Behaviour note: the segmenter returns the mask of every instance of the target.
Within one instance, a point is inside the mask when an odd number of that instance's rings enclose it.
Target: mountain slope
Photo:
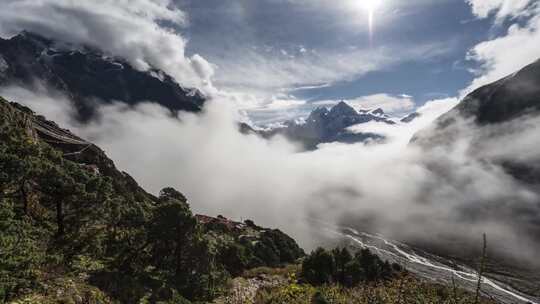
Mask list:
[[[476,90],[467,96],[453,109],[436,120],[431,126],[415,134],[411,142],[427,149],[435,147],[449,147],[460,140],[467,139],[469,143],[469,156],[478,159],[485,158],[500,164],[507,172],[517,179],[534,184],[540,184],[540,159],[531,152],[526,159],[520,155],[524,152],[517,148],[518,144],[517,140],[521,138],[530,145],[535,143],[535,135],[530,133],[530,138],[526,138],[526,131],[533,132],[538,124],[537,120],[540,116],[540,59],[517,72],[491,84],[487,85]],[[512,150],[502,141],[511,142],[516,148]],[[527,143],[521,142],[519,144],[525,146]]]
[[[528,250],[536,251],[540,243],[540,159],[538,130],[540,125],[540,60],[525,67],[519,71],[498,81],[479,88],[467,96],[453,109],[436,120],[427,128],[417,133],[411,141],[411,145],[419,146],[426,152],[457,154],[468,161],[462,166],[481,166],[482,170],[512,185],[508,192],[508,197],[483,197],[475,201],[468,201],[464,208],[466,215],[477,221],[491,220],[495,223],[511,226],[518,234],[519,239],[523,244],[523,249],[516,249],[502,242],[492,245],[496,251],[507,251],[507,256]],[[538,276],[540,265],[534,261],[521,261],[498,256],[497,252],[493,252],[490,257],[495,261],[489,271],[516,288],[538,297]],[[463,249],[445,245],[437,248],[437,253],[448,256],[454,256],[468,263],[474,260]],[[430,169],[436,175],[449,180],[444,163],[430,163]],[[526,193],[530,196],[525,199],[518,193]],[[431,245],[423,243],[423,249]],[[456,239],[467,239],[466,235]],[[465,175],[462,180],[470,177]]]
[[[143,72],[137,70],[124,60],[109,57],[98,50],[87,47],[77,48],[30,33],[25,32],[6,40],[0,38],[0,86],[19,85],[31,87],[37,82],[65,93],[73,100],[82,119],[87,119],[94,114],[95,102],[103,102],[122,101],[132,105],[145,101],[153,101],[173,111],[200,111],[206,99],[195,89],[184,89],[168,75],[158,70]]]
[[[450,137],[452,129],[456,130],[456,126],[459,120],[467,120],[472,122],[477,127],[486,127],[493,125],[501,124],[528,116],[538,115],[540,112],[540,59],[515,73],[495,82],[482,87],[474,91],[468,95],[453,109],[440,117],[428,128],[417,133],[414,137],[412,141],[427,147],[432,143],[436,143],[438,138],[444,133]],[[472,127],[468,130],[474,131]]]
[[[455,110],[465,117],[474,117],[475,121],[480,125],[500,123],[514,119],[525,115],[538,113],[540,110],[540,59],[517,72],[498,81],[480,88],[469,95],[457,106]]]
[[[184,298],[201,301],[210,300],[224,291],[227,279],[249,268],[263,266],[273,267],[294,262],[304,254],[295,241],[279,230],[260,228],[250,221],[227,225],[231,222],[193,215],[184,195],[172,188],[164,188],[157,197],[146,192],[127,174],[119,171],[101,149],[35,114],[30,109],[0,99],[0,253],[0,303],[20,300],[31,303],[189,303]]]

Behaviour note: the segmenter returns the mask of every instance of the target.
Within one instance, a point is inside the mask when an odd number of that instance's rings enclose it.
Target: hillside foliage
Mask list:
[[[303,281],[316,286],[335,283],[345,287],[352,287],[362,283],[376,282],[391,279],[397,275],[403,270],[401,266],[397,264],[391,264],[387,261],[383,261],[376,255],[372,253],[367,249],[362,249],[352,255],[346,247],[342,248],[336,248],[331,251],[326,250],[322,248],[318,248],[303,260],[301,273],[300,276]]]
[[[164,188],[157,197],[145,192],[126,174],[115,169],[111,161],[95,146],[80,155],[68,157],[61,145],[47,143],[41,139],[32,127],[32,120],[36,118],[29,109],[0,100],[0,232],[0,303],[163,303],[184,303],[209,300],[222,293],[228,278],[254,266],[273,266],[293,262],[304,254],[295,241],[280,231],[259,228],[246,237],[242,237],[248,229],[246,224],[237,230],[222,229],[199,223],[193,214],[183,194],[172,188]],[[91,170],[87,161],[92,161],[100,170]]]

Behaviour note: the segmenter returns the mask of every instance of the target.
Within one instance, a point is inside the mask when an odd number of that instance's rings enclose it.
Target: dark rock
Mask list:
[[[81,120],[85,120],[92,117],[95,113],[96,102],[101,103],[110,103],[114,101],[122,101],[132,106],[145,101],[155,102],[173,111],[185,111],[196,112],[200,111],[205,101],[204,97],[198,90],[182,88],[173,78],[161,71],[156,69],[144,72],[137,70],[124,60],[110,57],[98,50],[83,46],[77,49],[72,46],[62,45],[58,42],[28,32],[24,32],[7,40],[0,39],[0,86],[19,85],[31,88],[37,81],[62,92],[73,99]]]
[[[400,121],[404,123],[409,123],[413,121],[421,116],[421,114],[417,112],[414,112],[410,114],[401,119]]]

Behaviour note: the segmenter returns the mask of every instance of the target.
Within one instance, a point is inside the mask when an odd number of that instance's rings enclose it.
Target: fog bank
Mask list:
[[[308,250],[335,237],[327,233],[317,221],[331,224],[358,227],[402,240],[423,241],[465,239],[479,239],[484,231],[488,234],[494,250],[536,263],[535,252],[539,251],[539,197],[536,190],[512,178],[497,164],[503,159],[539,160],[540,152],[530,148],[540,146],[537,136],[540,118],[532,117],[502,127],[478,130],[469,122],[464,121],[456,125],[467,134],[447,147],[426,151],[407,144],[412,135],[455,104],[457,100],[435,101],[420,109],[424,117],[411,124],[379,128],[391,139],[384,145],[342,144],[327,144],[312,152],[299,152],[298,147],[282,138],[277,138],[267,141],[255,135],[243,135],[238,131],[236,111],[220,100],[210,100],[201,115],[184,113],[176,117],[157,104],[145,103],[132,108],[120,102],[99,108],[97,118],[84,125],[73,120],[71,102],[61,95],[50,96],[39,90],[32,92],[17,87],[0,90],[0,95],[28,106],[104,149],[120,169],[129,172],[146,190],[156,193],[165,186],[173,186],[186,194],[194,211],[214,216],[220,214],[237,220],[249,218],[264,226],[280,228],[294,237]],[[482,145],[472,145],[481,139]]]

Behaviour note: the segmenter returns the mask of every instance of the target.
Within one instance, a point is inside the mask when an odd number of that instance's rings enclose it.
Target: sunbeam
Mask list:
[[[375,17],[375,11],[379,8],[382,3],[382,0],[362,0],[361,3],[362,8],[367,11],[368,15],[368,20],[369,34],[370,46],[373,42],[374,29]]]

